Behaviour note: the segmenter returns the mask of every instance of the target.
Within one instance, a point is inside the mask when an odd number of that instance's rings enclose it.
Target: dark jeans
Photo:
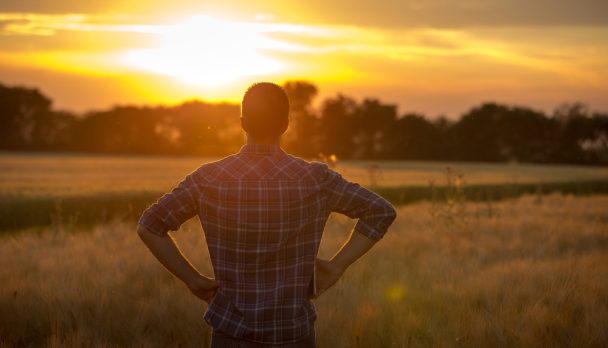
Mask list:
[[[313,331],[310,336],[302,340],[295,342],[283,344],[266,344],[248,341],[236,338],[233,337],[218,331],[213,331],[211,341],[211,348],[315,348],[316,346],[315,332]]]

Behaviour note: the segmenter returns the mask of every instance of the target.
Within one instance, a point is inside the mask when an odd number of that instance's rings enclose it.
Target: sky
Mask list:
[[[400,113],[417,112],[432,117],[443,115],[454,118],[485,101],[528,106],[548,113],[563,103],[582,102],[594,110],[608,111],[608,1],[602,0],[510,0],[481,0],[459,1],[435,0],[388,0],[384,1],[338,0],[277,1],[225,0],[221,2],[186,0],[160,1],[156,0],[80,1],[7,0],[0,2],[0,84],[35,86],[53,99],[55,108],[81,112],[124,104],[149,105],[172,104],[191,99],[238,102],[248,86],[257,81],[307,80],[318,86],[321,100],[342,93],[360,100],[367,97],[399,105]]]

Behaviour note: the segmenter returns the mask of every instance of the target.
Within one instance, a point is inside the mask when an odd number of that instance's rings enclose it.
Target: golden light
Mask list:
[[[279,47],[281,43],[265,36],[263,27],[255,23],[230,21],[206,15],[196,15],[184,23],[160,28],[159,33],[163,38],[163,45],[157,48],[132,50],[127,53],[127,59],[130,64],[138,68],[156,73],[173,77],[185,82],[197,85],[209,87],[223,85],[245,77],[275,73],[282,71],[285,67],[284,63],[280,62],[265,55],[263,51]]]
[[[401,285],[397,284],[393,284],[386,289],[386,295],[388,299],[394,301],[398,301],[402,300],[405,296],[405,288]]]

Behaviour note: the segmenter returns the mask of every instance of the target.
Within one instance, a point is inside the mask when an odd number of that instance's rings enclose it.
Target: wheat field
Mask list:
[[[577,197],[553,195],[549,196],[527,196],[498,203],[420,203],[399,208],[397,221],[377,246],[351,267],[337,285],[316,301],[319,317],[316,324],[318,347],[608,347],[608,196]],[[133,223],[116,221],[86,230],[58,226],[39,232],[26,231],[2,236],[0,240],[0,346],[88,347],[207,347],[210,331],[202,319],[205,307],[153,259],[137,236]],[[173,234],[185,253],[199,269],[209,274],[211,270],[202,232],[197,220],[191,220]],[[352,220],[336,214],[328,222],[319,255],[327,258],[338,248],[354,224]]]
[[[193,171],[203,164],[216,159],[196,157],[162,157],[61,154],[36,154],[4,153],[0,152],[0,196],[54,196],[93,195],[101,193],[122,193],[132,191],[151,191],[156,192],[168,190],[176,184],[187,174]],[[608,176],[608,168],[587,166],[532,164],[422,162],[412,161],[358,161],[338,159],[333,167],[346,178],[365,186],[428,186],[430,181],[443,182],[448,167],[456,174],[463,175],[467,184],[502,184],[541,183],[573,181],[606,180]]]

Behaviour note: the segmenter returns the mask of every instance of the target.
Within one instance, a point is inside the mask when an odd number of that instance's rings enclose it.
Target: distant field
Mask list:
[[[345,273],[343,280],[315,301],[319,314],[316,326],[318,347],[608,347],[608,219],[608,196],[579,197],[552,195],[542,197],[528,196],[496,203],[464,203],[456,208],[424,202],[398,208],[398,217],[383,240]],[[145,248],[136,234],[133,223],[114,222],[87,229],[48,228],[38,233],[25,232],[0,238],[0,280],[0,347],[208,347],[210,331],[203,321],[205,305],[189,293],[186,287],[170,276]],[[174,234],[184,252],[201,271],[211,274],[211,266],[200,226],[194,218]],[[353,226],[353,220],[334,214],[327,225],[320,252],[321,257],[329,257],[337,250]]]
[[[97,193],[116,193],[128,191],[147,191],[160,192],[168,190],[187,174],[203,164],[216,159],[189,157],[157,157],[36,154],[18,154],[2,153],[0,157],[0,195],[39,196],[87,195]],[[445,178],[446,167],[450,167],[456,174],[462,174],[466,185],[511,184],[565,182],[600,180],[608,180],[608,167],[598,167],[553,165],[508,164],[428,162],[391,161],[339,161],[335,168],[347,178],[366,186],[394,187],[399,186],[428,186],[431,180],[441,184]]]
[[[0,154],[0,231],[14,231],[29,227],[39,228],[54,225],[93,225],[110,221],[117,218],[131,220],[138,218],[143,210],[170,189],[186,175],[205,163],[215,160],[210,158],[68,155],[46,154],[5,154]],[[369,187],[395,204],[408,204],[424,200],[443,199],[454,189],[463,191],[459,193],[462,199],[481,201],[493,201],[520,196],[524,194],[546,194],[556,192],[579,195],[608,193],[608,168],[602,167],[500,164],[379,161],[339,161],[334,169],[353,181]]]

